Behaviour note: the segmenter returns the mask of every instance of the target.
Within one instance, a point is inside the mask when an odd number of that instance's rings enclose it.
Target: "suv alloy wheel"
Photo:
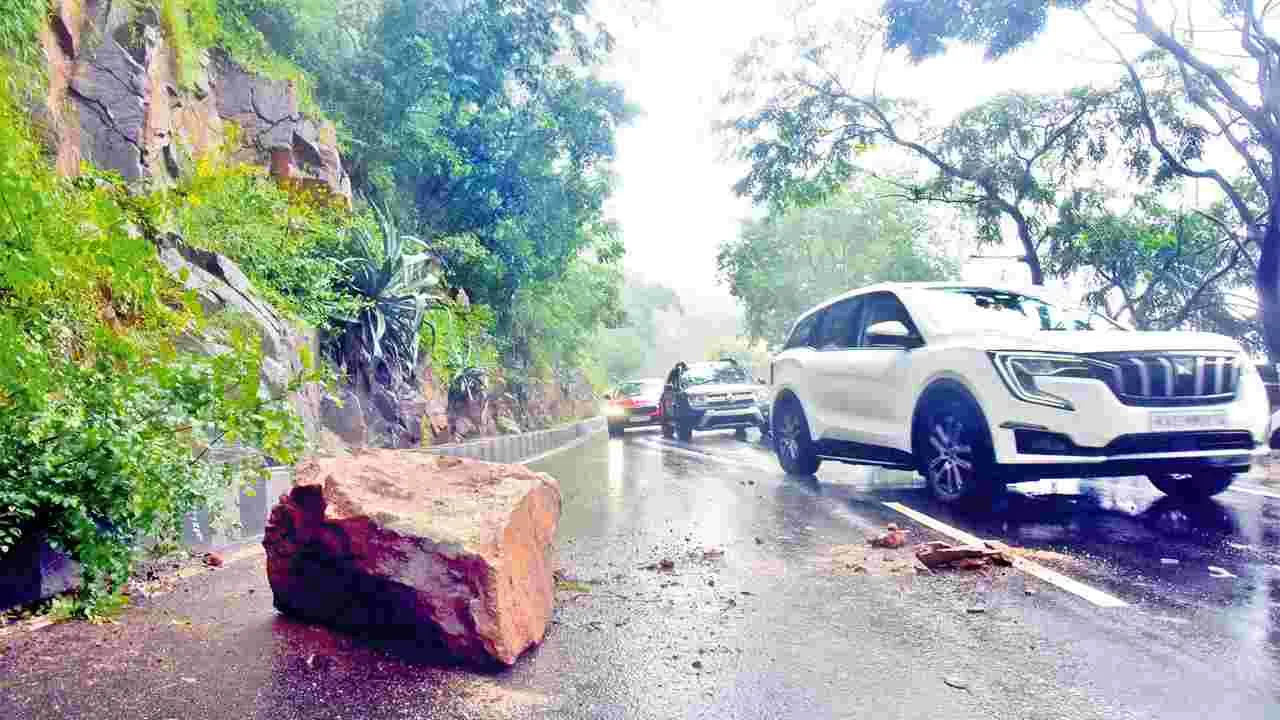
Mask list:
[[[984,421],[971,400],[956,392],[943,391],[926,398],[916,451],[918,463],[932,493],[940,502],[953,503],[970,500],[987,495],[998,484],[993,476],[992,452]]]

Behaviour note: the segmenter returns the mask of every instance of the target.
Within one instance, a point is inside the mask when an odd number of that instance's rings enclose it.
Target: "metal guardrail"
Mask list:
[[[249,488],[228,490],[223,500],[223,510],[219,517],[205,509],[189,514],[184,528],[183,543],[191,548],[207,548],[221,546],[258,536],[263,532],[267,518],[277,499],[292,487],[293,467],[280,466],[272,468],[267,479],[260,478]],[[499,463],[521,463],[607,429],[604,417],[596,417],[554,428],[512,435],[490,437],[468,442],[420,448],[418,452],[464,457]]]

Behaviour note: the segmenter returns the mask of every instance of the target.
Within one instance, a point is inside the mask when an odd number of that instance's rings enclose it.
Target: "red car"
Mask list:
[[[660,424],[659,400],[663,390],[663,380],[654,378],[622,382],[615,389],[605,396],[606,402],[604,410],[607,420],[610,437],[621,437],[627,427],[656,426]]]

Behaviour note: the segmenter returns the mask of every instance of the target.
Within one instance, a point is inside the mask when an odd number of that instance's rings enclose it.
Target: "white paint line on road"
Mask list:
[[[1247,486],[1242,486],[1234,483],[1229,489],[1231,491],[1259,496],[1276,499],[1280,499],[1280,493],[1264,489]]]
[[[1126,607],[1128,603],[1114,596],[1091,587],[1025,558],[1015,557],[1012,562],[1014,567],[1054,586],[1083,598],[1100,607]],[[884,505],[926,526],[965,544],[982,545],[983,541],[977,537],[897,502],[885,502]]]

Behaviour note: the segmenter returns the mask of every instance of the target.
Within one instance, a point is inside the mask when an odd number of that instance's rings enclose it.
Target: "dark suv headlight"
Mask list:
[[[1093,379],[1088,359],[1073,355],[1030,352],[997,351],[988,353],[1002,380],[1014,396],[1023,401],[1074,411],[1073,405],[1066,399],[1041,390],[1036,383],[1036,378],[1053,377],[1064,377],[1086,379]]]

